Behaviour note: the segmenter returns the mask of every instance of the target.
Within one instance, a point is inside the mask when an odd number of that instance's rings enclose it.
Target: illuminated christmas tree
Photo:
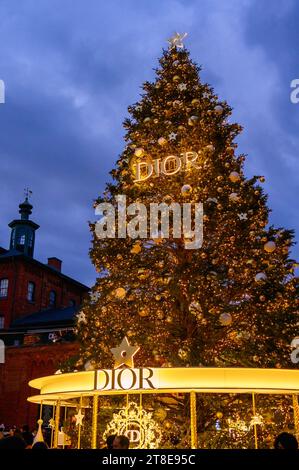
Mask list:
[[[116,224],[115,239],[112,227],[107,225],[111,237],[101,238],[96,224],[90,224],[94,239],[90,257],[99,274],[91,298],[84,306],[78,318],[77,330],[81,345],[81,355],[77,365],[88,368],[113,366],[114,359],[110,349],[120,343],[125,335],[131,344],[141,346],[135,357],[135,366],[169,367],[173,366],[294,368],[290,358],[290,344],[296,332],[298,301],[298,280],[293,273],[297,263],[289,257],[294,235],[291,230],[269,226],[267,198],[261,186],[264,180],[261,175],[247,179],[244,174],[244,155],[237,155],[236,139],[242,128],[230,120],[232,110],[225,101],[221,101],[209,85],[200,82],[199,69],[192,61],[178,34],[163,53],[154,82],[145,82],[140,101],[129,108],[130,117],[124,121],[126,145],[112,172],[113,182],[108,184],[104,193],[95,202],[95,207],[107,202],[115,208]],[[199,432],[213,431],[215,436],[221,432],[221,419],[216,418],[217,406],[219,416],[227,413],[226,418],[232,419],[236,404],[226,403],[225,410],[211,397],[205,396],[205,413],[199,419]],[[178,233],[174,211],[191,206],[192,223],[189,232]],[[149,218],[152,203],[163,204],[164,213],[170,212],[169,233],[161,221],[155,225]],[[203,245],[194,247],[200,228],[195,226],[195,208],[198,203],[203,203]],[[135,211],[125,213],[125,207],[119,210],[120,202],[125,203],[127,208],[136,202]]]

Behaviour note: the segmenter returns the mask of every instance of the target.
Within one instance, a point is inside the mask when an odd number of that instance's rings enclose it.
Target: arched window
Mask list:
[[[18,242],[19,245],[25,245],[25,241],[26,237],[25,234],[21,234],[19,237]]]
[[[33,282],[28,282],[27,299],[28,301],[33,302],[35,299],[35,283]]]
[[[49,306],[54,307],[56,306],[56,292],[53,290],[50,291],[49,300]]]
[[[8,289],[9,283],[8,279],[1,279],[0,282],[0,298],[6,298],[8,295]]]

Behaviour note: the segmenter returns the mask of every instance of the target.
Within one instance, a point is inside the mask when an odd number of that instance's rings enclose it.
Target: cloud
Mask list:
[[[58,256],[64,260],[64,272],[90,285],[96,276],[88,257],[90,235],[87,221],[93,218],[92,201],[103,190],[111,169],[124,145],[122,124],[128,105],[138,100],[141,83],[152,78],[162,47],[167,48],[167,39],[174,31],[189,32],[186,43],[194,60],[203,65],[202,78],[214,87],[220,98],[226,99],[234,108],[233,118],[246,127],[239,140],[240,150],[249,154],[245,172],[265,175],[275,223],[299,229],[296,201],[298,160],[298,119],[299,107],[291,104],[289,98],[289,83],[296,75],[298,68],[296,46],[299,11],[295,1],[271,2],[242,0],[162,1],[133,0],[106,2],[91,0],[87,3],[55,0],[24,1],[2,0],[0,7],[0,77],[6,84],[6,104],[0,106],[0,120],[1,138],[0,211],[2,223],[0,229],[0,244],[7,247],[9,235],[7,223],[16,216],[24,186],[30,186],[33,191],[34,218],[41,226],[37,235],[36,256],[45,261],[48,256]]]

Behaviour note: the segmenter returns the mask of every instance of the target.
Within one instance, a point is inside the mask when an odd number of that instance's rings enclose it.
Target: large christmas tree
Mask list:
[[[190,203],[194,211],[195,203],[203,203],[203,244],[190,250],[190,234],[177,234],[177,227],[170,223],[169,234],[166,238],[161,224],[154,235],[147,220],[147,233],[139,229],[146,218],[137,204],[135,214],[127,215],[127,226],[136,224],[137,238],[123,233],[113,238],[99,238],[95,223],[91,225],[93,240],[91,258],[98,272],[98,278],[90,300],[84,306],[78,320],[77,330],[81,345],[81,356],[76,366],[112,368],[114,360],[110,348],[119,344],[126,335],[131,344],[140,346],[134,365],[158,367],[184,366],[293,368],[290,358],[290,343],[296,332],[298,301],[298,280],[293,273],[297,263],[289,257],[294,235],[292,231],[269,225],[267,199],[261,186],[263,176],[244,177],[244,155],[237,155],[236,139],[242,128],[230,120],[232,110],[225,101],[221,101],[209,85],[201,83],[199,76],[200,68],[193,63],[177,35],[160,59],[154,82],[146,82],[139,102],[129,107],[130,118],[125,119],[126,145],[112,172],[113,182],[108,184],[103,195],[94,204],[110,203],[116,208],[117,223],[124,214],[117,211],[117,196],[126,195],[126,204],[141,203],[149,209],[151,203],[165,204],[172,215],[173,203]],[[214,446],[216,441],[223,447],[235,438],[240,445],[242,433],[237,424],[226,435],[221,432],[229,419],[242,422],[250,419],[245,397],[218,397],[206,395],[202,400],[204,406],[198,424],[199,432],[205,433],[206,446]],[[265,396],[260,402],[260,412],[269,423],[286,426],[290,402],[279,399],[275,403]],[[184,413],[184,400],[178,399],[175,413],[167,418],[174,425]],[[278,420],[270,411],[275,407],[282,415]]]

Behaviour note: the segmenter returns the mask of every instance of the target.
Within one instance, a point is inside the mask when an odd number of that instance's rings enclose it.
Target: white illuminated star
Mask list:
[[[81,407],[76,415],[74,415],[74,416],[76,420],[76,426],[78,425],[82,425],[82,421],[84,417],[84,416],[81,411]]]
[[[77,318],[77,322],[79,323],[84,322],[82,323],[87,323],[86,316],[84,313],[85,312],[81,312],[76,316]]]
[[[177,136],[177,134],[173,132],[169,134],[169,139],[170,141],[175,140],[176,140]]]
[[[170,50],[171,49],[176,48],[183,48],[184,46],[183,41],[187,35],[187,33],[183,33],[181,34],[177,32],[168,40]]]
[[[238,215],[239,219],[242,220],[247,220],[248,217],[246,213],[241,213],[239,214]]]
[[[178,89],[181,91],[182,91],[186,90],[187,86],[185,83],[182,83],[178,85]]]
[[[92,302],[96,302],[99,298],[100,296],[99,292],[95,291],[97,292],[92,292],[90,293],[90,297]]]

